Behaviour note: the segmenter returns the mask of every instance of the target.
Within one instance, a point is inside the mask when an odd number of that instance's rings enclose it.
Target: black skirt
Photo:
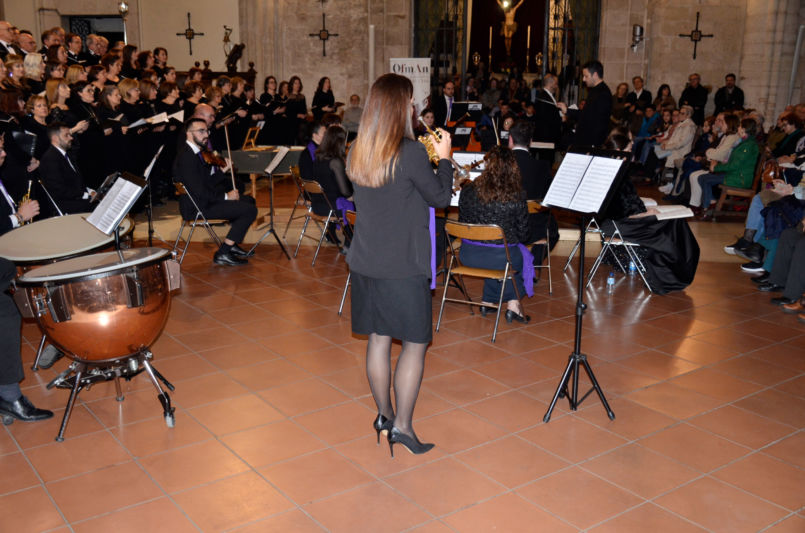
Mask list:
[[[414,343],[430,343],[432,339],[432,298],[428,280],[424,275],[400,279],[380,279],[364,276],[353,271],[351,275],[351,312],[353,333],[363,335],[376,334]]]

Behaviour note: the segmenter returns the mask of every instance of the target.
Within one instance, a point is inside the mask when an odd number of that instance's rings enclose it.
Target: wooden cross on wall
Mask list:
[[[331,37],[336,37],[340,35],[335,33],[330,33],[326,28],[326,15],[322,12],[322,27],[318,33],[312,33],[308,36],[319,38],[322,42],[322,53],[325,58],[326,56],[326,44],[327,40]]]
[[[699,30],[699,26],[700,12],[696,12],[696,24],[694,29],[688,34],[679,34],[680,37],[687,37],[694,43],[693,58],[695,60],[697,56],[697,48],[698,42],[705,38],[710,38],[714,36],[713,34],[704,34]]]
[[[189,12],[187,14],[188,24],[187,28],[183,32],[175,34],[178,36],[183,36],[187,39],[189,46],[189,55],[193,55],[192,46],[192,40],[197,36],[204,36],[204,33],[200,32],[196,32],[191,25],[191,15]]]

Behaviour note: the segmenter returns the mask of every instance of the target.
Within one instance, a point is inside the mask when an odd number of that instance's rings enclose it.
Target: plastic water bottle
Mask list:
[[[615,276],[613,271],[610,271],[610,272],[607,278],[607,292],[611,294],[612,293],[614,292],[615,282]]]
[[[637,269],[636,265],[634,261],[630,261],[628,269],[628,272],[629,276],[633,276],[637,273]]]

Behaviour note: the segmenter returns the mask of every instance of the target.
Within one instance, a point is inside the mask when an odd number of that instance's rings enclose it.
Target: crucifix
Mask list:
[[[680,37],[687,37],[694,43],[693,58],[695,60],[697,56],[697,48],[698,42],[705,38],[710,38],[714,36],[713,34],[703,34],[699,28],[699,24],[700,12],[696,12],[696,25],[694,29],[688,34],[679,34]]]
[[[178,36],[184,36],[188,40],[189,50],[189,55],[193,55],[192,46],[192,40],[197,36],[204,36],[204,33],[200,32],[196,32],[191,25],[191,15],[188,11],[187,16],[188,22],[188,26],[183,32],[175,34]]]
[[[326,15],[322,12],[322,27],[318,33],[312,33],[308,36],[319,38],[322,42],[322,52],[324,57],[326,57],[326,44],[327,40],[331,37],[336,37],[340,35],[335,33],[330,33],[326,28]]]

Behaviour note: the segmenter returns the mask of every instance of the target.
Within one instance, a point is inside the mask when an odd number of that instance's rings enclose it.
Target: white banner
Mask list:
[[[430,69],[431,58],[390,58],[390,72],[408,77],[413,82],[413,93],[417,116],[421,113],[422,109],[427,106],[427,102],[430,92],[431,68]]]

